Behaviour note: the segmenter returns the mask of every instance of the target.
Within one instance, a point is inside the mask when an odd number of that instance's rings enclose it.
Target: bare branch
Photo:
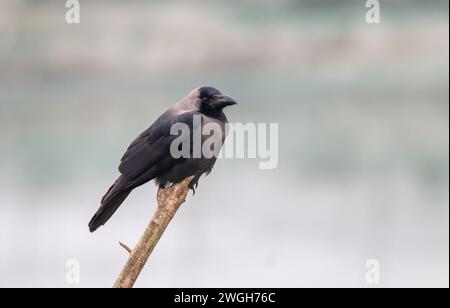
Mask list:
[[[119,245],[122,247],[130,254],[132,253],[132,249],[128,246],[122,242],[119,241]]]
[[[189,185],[194,177],[191,177],[186,179],[182,182],[165,189],[161,188],[158,191],[157,197],[158,205],[156,212],[139,241],[134,250],[131,250],[128,260],[114,285],[114,288],[132,288],[140,274],[147,261],[168,225],[176,213],[181,204],[185,201],[189,189]]]

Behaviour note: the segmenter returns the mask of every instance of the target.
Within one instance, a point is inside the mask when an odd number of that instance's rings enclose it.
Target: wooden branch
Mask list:
[[[125,249],[130,255],[132,251],[132,249],[130,247],[122,242],[119,242],[119,245]]]
[[[165,189],[159,188],[157,195],[158,206],[156,212],[147,227],[144,233],[141,237],[135,249],[131,250],[128,260],[114,285],[114,288],[132,288],[150,256],[166,228],[176,213],[180,206],[185,200],[189,190],[189,185],[194,177],[191,177],[186,179],[182,182]]]

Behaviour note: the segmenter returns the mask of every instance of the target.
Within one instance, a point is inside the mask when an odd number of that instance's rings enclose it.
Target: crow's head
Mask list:
[[[235,100],[231,97],[224,95],[217,89],[213,87],[207,87],[206,86],[197,88],[192,91],[182,100],[174,107],[174,112],[178,113],[188,111],[198,111],[204,114],[215,116],[222,114],[225,107],[231,106],[237,104]]]
[[[207,113],[213,112],[222,112],[223,108],[237,104],[235,100],[232,97],[224,95],[217,89],[213,87],[202,87],[198,89],[198,95],[201,102],[200,107],[200,111]]]

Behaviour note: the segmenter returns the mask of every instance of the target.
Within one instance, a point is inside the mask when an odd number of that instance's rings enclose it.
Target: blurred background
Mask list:
[[[118,175],[117,165],[129,142],[152,123],[158,115],[198,85],[212,85],[237,98],[241,105],[226,112],[232,122],[279,122],[279,167],[274,170],[259,170],[257,159],[219,160],[211,177],[202,179],[196,195],[188,198],[167,230],[136,285],[140,287],[374,287],[366,282],[366,261],[373,258],[380,262],[381,287],[449,287],[449,40],[448,1],[381,1],[381,24],[367,24],[365,1],[269,0],[203,1],[81,1],[81,24],[65,23],[65,1],[0,0],[0,287],[111,287],[126,260],[126,252],[116,244],[119,240],[134,246],[155,210],[156,185],[148,184],[135,191],[107,225],[91,236],[86,225],[98,207],[100,199]],[[80,262],[80,284],[71,284],[66,280],[68,259]]]

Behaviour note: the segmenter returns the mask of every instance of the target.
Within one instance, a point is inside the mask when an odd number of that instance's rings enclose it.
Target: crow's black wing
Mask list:
[[[145,175],[145,180],[149,181],[160,173],[171,167],[167,162],[173,160],[173,164],[177,164],[177,160],[171,158],[170,150],[170,146],[173,140],[179,136],[170,134],[171,127],[176,123],[186,123],[191,129],[193,126],[193,121],[194,115],[200,115],[199,112],[186,112],[175,116],[167,112],[157,119],[154,124],[140,135],[137,139],[132,142],[122,159],[118,170],[127,178],[131,180],[141,178]],[[163,160],[164,164],[157,164]]]

